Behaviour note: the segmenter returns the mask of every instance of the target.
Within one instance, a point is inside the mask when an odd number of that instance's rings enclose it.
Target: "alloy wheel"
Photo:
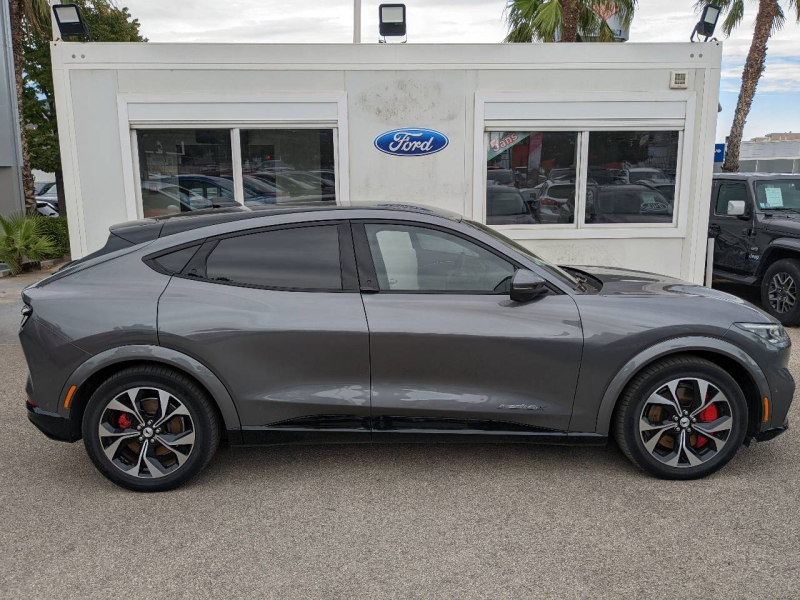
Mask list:
[[[639,421],[639,433],[645,449],[651,456],[667,466],[681,468],[697,467],[709,461],[721,451],[730,437],[733,421],[732,404],[721,391],[710,382],[700,378],[679,378],[664,384],[645,401]]]
[[[795,306],[797,293],[796,283],[791,275],[785,272],[779,272],[774,275],[769,284],[768,293],[769,302],[773,309],[779,313],[785,313],[790,311]]]
[[[102,448],[107,458],[119,469],[128,475],[140,478],[159,478],[177,471],[188,459],[195,445],[195,426],[186,406],[172,394],[162,389],[151,387],[136,387],[121,393],[108,402],[101,415],[98,432]]]

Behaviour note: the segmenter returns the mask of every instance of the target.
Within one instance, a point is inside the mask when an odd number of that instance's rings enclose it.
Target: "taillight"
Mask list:
[[[32,315],[33,311],[32,307],[26,304],[21,310],[22,316],[21,328],[24,326],[30,317]]]
[[[541,204],[545,206],[550,206],[555,207],[559,206],[559,203],[555,200],[553,200],[548,198],[544,198],[541,200]]]

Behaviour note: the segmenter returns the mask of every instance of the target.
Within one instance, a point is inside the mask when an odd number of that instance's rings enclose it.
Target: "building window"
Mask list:
[[[240,131],[243,184],[245,191],[250,191],[265,203],[300,202],[336,202],[334,162],[334,137],[332,129],[255,129]]]
[[[646,131],[594,131],[589,133],[588,166],[586,186],[585,223],[672,223],[673,219],[679,136],[677,131],[650,132]]]
[[[232,154],[230,130],[210,129],[161,129],[161,130],[137,130],[137,140],[143,213],[145,218],[220,206],[236,205],[232,175]]]
[[[487,188],[486,205],[487,223],[495,225],[555,223],[570,223],[574,221],[574,210],[571,216],[561,209],[571,200],[574,206],[578,139],[578,132],[518,132],[490,132],[487,153]]]
[[[596,225],[619,224],[626,227],[632,224],[655,224],[672,225],[676,204],[676,180],[678,165],[680,135],[678,131],[599,131],[535,131],[489,132],[487,142],[486,201],[486,223],[490,225],[547,225],[573,228]]]

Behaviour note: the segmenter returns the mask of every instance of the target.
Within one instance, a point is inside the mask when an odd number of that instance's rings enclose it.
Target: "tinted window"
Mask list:
[[[530,224],[552,222],[559,222],[562,216],[561,206],[563,202],[554,201],[551,197],[545,197],[541,204],[536,201],[543,187],[552,181],[575,181],[578,132],[552,132],[512,131],[508,132],[489,132],[487,148],[487,178],[486,223],[491,224]],[[502,194],[503,189],[516,188],[517,193]],[[565,220],[572,223],[575,215],[564,213]],[[531,202],[530,209],[526,202]]]
[[[342,290],[338,229],[336,225],[319,226],[285,229],[245,235],[221,240],[207,259],[207,277],[212,280],[267,287],[303,289]]]
[[[137,130],[137,141],[139,156],[139,167],[142,191],[143,215],[148,217],[204,208],[221,197],[226,200],[225,204],[233,204],[231,134],[229,130],[206,129],[166,129],[162,130]]]
[[[366,230],[381,290],[404,291],[438,291],[508,292],[510,281],[515,269],[513,265],[485,249],[460,237],[431,229],[398,225],[366,225]]]
[[[585,217],[585,223],[671,223],[673,218],[679,137],[678,131],[591,131],[589,135],[588,175]]]
[[[171,273],[180,273],[199,248],[199,244],[167,254],[155,259],[155,262],[164,270]]]
[[[747,193],[745,184],[741,183],[721,183],[719,190],[715,209],[715,213],[719,215],[727,215],[728,201],[747,201]]]

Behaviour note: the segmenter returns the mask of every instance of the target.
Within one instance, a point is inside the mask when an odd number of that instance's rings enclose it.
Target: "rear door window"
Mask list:
[[[343,290],[338,225],[320,225],[267,231],[222,239],[206,259],[206,277],[213,282],[270,288],[306,290]]]

